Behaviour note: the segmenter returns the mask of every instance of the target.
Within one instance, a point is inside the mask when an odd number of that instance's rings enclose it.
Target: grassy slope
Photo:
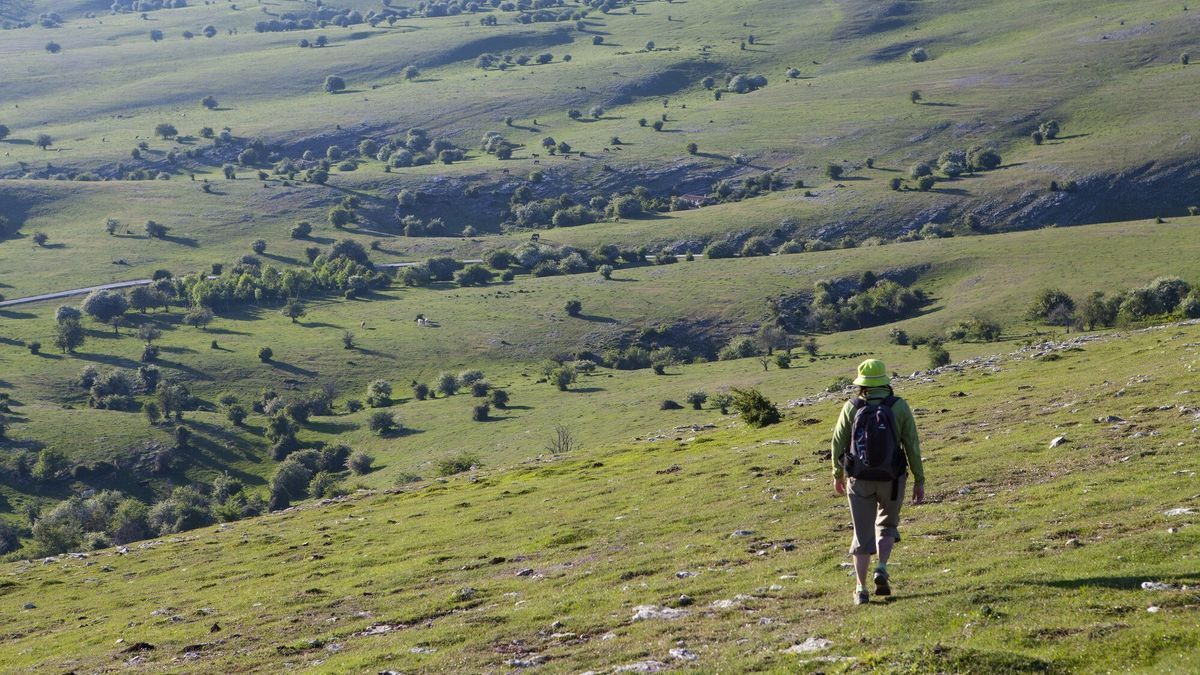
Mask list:
[[[664,190],[675,187],[683,171],[694,178],[685,189],[704,190],[713,178],[736,170],[730,157],[741,152],[754,160],[747,174],[774,167],[814,184],[830,160],[858,166],[870,155],[886,170],[899,170],[948,148],[989,141],[1001,145],[1011,165],[985,177],[948,183],[925,195],[893,193],[885,188],[892,171],[858,172],[844,190],[826,190],[790,214],[809,228],[868,220],[885,228],[954,218],[966,208],[1017,227],[1033,224],[1011,203],[1050,198],[1040,191],[1050,181],[1147,166],[1164,167],[1195,156],[1195,139],[1179,121],[1190,119],[1195,82],[1176,59],[1191,43],[1195,17],[1171,3],[990,3],[962,0],[919,4],[894,30],[870,32],[854,20],[874,3],[719,3],[698,0],[676,6],[650,2],[639,14],[596,15],[592,28],[620,46],[591,46],[589,33],[558,36],[564,25],[462,26],[459,19],[411,20],[392,28],[254,34],[251,26],[265,14],[218,4],[152,13],[149,22],[132,15],[73,20],[65,28],[10,31],[0,49],[12,66],[0,80],[14,106],[0,116],[14,131],[1,162],[77,166],[122,160],[140,139],[160,155],[173,144],[149,138],[156,123],[169,120],[189,135],[203,125],[318,149],[331,141],[350,146],[360,137],[422,125],[474,148],[481,133],[494,128],[532,146],[505,164],[484,155],[450,168],[426,167],[384,174],[375,162],[351,174],[335,173],[332,183],[390,200],[400,188],[426,185],[439,175],[496,186],[535,168],[530,154],[544,134],[569,142],[590,156],[544,160],[551,191],[612,184],[601,165],[608,163]],[[25,230],[42,229],[72,247],[77,232],[96,230],[106,216],[140,224],[139,201],[151,195],[171,201],[167,221],[199,240],[222,237],[221,220],[202,216],[213,208],[255,214],[264,209],[262,196],[245,187],[214,199],[189,185],[151,186],[123,183],[66,195],[46,186],[39,215]],[[473,55],[480,51],[572,53],[572,62],[485,73],[472,66]],[[705,72],[764,72],[773,82],[764,90],[717,101],[697,83]],[[1039,118],[1064,119],[1064,140],[1034,148],[1026,135]],[[295,219],[309,215],[314,200],[276,194],[266,211]],[[348,77],[356,92],[334,97],[319,92],[320,81],[334,71]],[[916,65],[888,49],[917,42],[931,48],[933,60]],[[610,109],[600,122],[573,122],[563,111],[599,103]],[[178,34],[210,22],[240,33],[185,41]],[[334,46],[323,50],[299,50],[296,39],[329,33]],[[403,84],[396,73],[408,62],[427,66],[423,81]],[[639,128],[635,120],[669,114],[668,134]],[[59,139],[55,153],[37,150],[29,142],[41,130]],[[241,248],[260,233],[283,246],[281,227],[231,239]],[[471,222],[470,208],[438,204],[458,225]],[[26,257],[17,241],[0,246],[5,263]],[[205,94],[217,94],[223,109],[206,112],[197,103]],[[51,37],[65,44],[64,54],[49,56],[40,48]],[[906,94],[920,88],[932,105],[912,106]],[[104,241],[97,259],[117,258],[117,243]],[[760,44],[741,52],[737,40],[751,30]],[[163,29],[169,39],[156,45],[145,36],[151,26]],[[614,134],[626,141],[620,152],[601,152]],[[781,73],[790,66],[800,66],[805,79],[787,80]],[[498,120],[506,113],[518,117],[517,127],[506,130]],[[695,139],[703,154],[689,158],[682,147]],[[1080,205],[1077,219],[1103,219]],[[649,39],[664,50],[635,52]]]
[[[13,670],[132,667],[213,672],[279,665],[325,672],[353,670],[476,671],[499,669],[508,658],[543,657],[548,672],[571,672],[650,659],[669,661],[668,650],[682,644],[699,656],[699,670],[827,671],[863,667],[902,671],[1098,670],[1185,672],[1200,654],[1195,591],[1143,591],[1143,580],[1195,585],[1196,516],[1163,517],[1166,509],[1196,505],[1194,475],[1180,470],[1197,431],[1179,373],[1196,368],[1200,327],[1160,328],[1063,352],[1058,362],[1024,358],[899,386],[920,413],[932,503],[905,509],[904,537],[894,557],[895,599],[866,609],[852,607],[843,553],[848,531],[844,504],[829,494],[827,462],[820,455],[836,405],[832,401],[792,410],[781,425],[755,432],[739,426],[652,443],[614,441],[557,461],[538,461],[419,486],[400,494],[360,494],[341,504],[300,509],[171,538],[117,555],[110,550],[49,564],[11,563],[0,568],[5,603],[37,607],[10,613],[0,658]],[[671,603],[683,593],[695,600],[686,618],[631,623],[634,605]],[[853,660],[829,663],[780,651],[811,636],[832,640],[828,654]],[[770,376],[802,393],[814,393],[822,382],[782,370]],[[156,646],[135,658],[122,650],[141,640]],[[1070,441],[1059,450],[1046,449],[1049,439],[1064,433]],[[1092,418],[1112,414],[1129,422],[1097,425]],[[727,610],[711,603],[745,595]],[[754,530],[748,538],[729,536],[738,529]]]
[[[755,259],[713,260],[619,270],[607,284],[594,275],[530,279],[480,289],[390,290],[369,301],[321,301],[296,326],[270,308],[246,311],[217,321],[207,332],[176,326],[181,312],[146,316],[166,328],[159,365],[165,375],[186,378],[197,396],[210,403],[230,390],[247,403],[268,387],[290,398],[332,381],[342,392],[340,400],[364,397],[366,383],[381,376],[395,384],[398,416],[419,433],[379,440],[364,428],[370,411],[316,420],[304,438],[348,443],[374,454],[385,467],[372,484],[387,485],[404,470],[429,475],[436,460],[464,449],[479,452],[488,463],[517,461],[541,452],[546,429],[570,419],[585,442],[596,443],[631,434],[649,434],[671,423],[655,409],[662,398],[681,400],[689,390],[759,385],[779,400],[795,396],[784,382],[764,377],[757,363],[747,360],[690,367],[668,377],[656,377],[648,371],[604,373],[582,379],[578,391],[564,394],[538,382],[537,362],[551,354],[603,348],[622,332],[680,319],[743,330],[764,319],[766,297],[807,290],[815,280],[924,264],[932,266],[920,283],[935,299],[924,315],[897,324],[915,335],[933,332],[976,312],[1004,322],[1009,335],[1023,334],[1022,314],[1034,292],[1051,284],[1080,296],[1093,289],[1120,290],[1145,283],[1164,272],[1197,277],[1195,222],[1121,223]],[[128,455],[147,441],[168,442],[168,431],[149,428],[139,414],[87,410],[81,391],[68,386],[83,366],[135,368],[143,346],[126,328],[118,338],[108,329],[96,329],[75,358],[63,358],[50,347],[38,358],[13,342],[0,349],[4,388],[23,404],[10,435],[47,444],[89,463]],[[206,480],[225,468],[256,484],[271,474],[275,463],[263,460],[262,417],[252,415],[246,430],[236,432],[216,413],[190,415],[198,446],[184,472],[188,478]],[[408,382],[473,367],[483,369],[492,383],[509,389],[516,407],[486,424],[467,423],[474,400],[466,396],[423,402],[409,401]],[[824,353],[846,356],[879,349],[901,373],[925,368],[926,352],[885,346],[887,326],[820,338]],[[49,343],[54,302],[6,312],[6,338]],[[847,360],[797,364],[807,376],[825,384],[848,368]],[[584,319],[568,319],[561,306],[571,296],[583,300]],[[950,345],[958,358],[993,350],[989,345]],[[411,319],[421,312],[442,323],[438,329],[418,328]],[[264,344],[275,350],[274,364],[260,364],[255,353]],[[342,350],[342,331],[356,332],[359,350]],[[28,496],[9,492],[9,508],[15,511]],[[211,350],[215,338],[223,349]]]

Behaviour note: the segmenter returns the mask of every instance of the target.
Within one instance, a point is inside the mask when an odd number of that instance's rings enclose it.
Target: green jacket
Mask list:
[[[912,473],[916,484],[924,484],[925,480],[918,436],[914,416],[907,402],[899,398],[892,407],[901,446],[907,458],[908,466]],[[834,478],[839,479],[843,477],[842,457],[848,449],[851,439],[851,430],[856,410],[851,402],[847,401],[844,405],[834,428],[831,446]],[[867,400],[873,402],[881,401],[892,392],[886,387],[878,387],[867,390]]]

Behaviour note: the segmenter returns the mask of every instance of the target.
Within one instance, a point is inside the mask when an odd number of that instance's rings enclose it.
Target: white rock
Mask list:
[[[626,672],[653,673],[662,671],[668,668],[667,664],[659,661],[651,660],[646,660],[615,667],[612,672]]]
[[[688,612],[684,610],[666,607],[651,605],[641,605],[635,607],[632,621],[636,621],[662,619],[670,620],[687,616]]]
[[[809,637],[804,642],[796,644],[782,651],[785,653],[794,654],[806,654],[824,650],[829,648],[833,645],[832,641],[823,638]]]
[[[685,648],[674,648],[668,651],[672,658],[685,661],[694,661],[698,659],[699,655]]]
[[[1055,448],[1067,442],[1067,438],[1064,436],[1060,436],[1053,438],[1049,445],[1049,448]]]
[[[1165,511],[1164,514],[1165,516],[1172,517],[1184,515],[1194,515],[1195,511],[1191,508],[1176,508]]]
[[[1162,582],[1145,581],[1141,583],[1141,587],[1143,590],[1154,591],[1169,591],[1178,589],[1174,585]]]

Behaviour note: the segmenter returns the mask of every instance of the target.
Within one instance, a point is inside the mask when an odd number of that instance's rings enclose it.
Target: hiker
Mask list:
[[[854,531],[850,552],[853,556],[856,579],[855,604],[869,604],[866,578],[871,556],[878,553],[878,563],[873,575],[876,595],[891,596],[887,565],[894,543],[900,540],[898,526],[907,473],[910,468],[914,479],[912,498],[914,505],[924,502],[924,474],[915,420],[909,405],[893,393],[884,363],[877,359],[868,359],[859,365],[854,383],[859,389],[856,397],[845,403],[833,431],[832,450],[834,489],[837,495],[848,495]]]

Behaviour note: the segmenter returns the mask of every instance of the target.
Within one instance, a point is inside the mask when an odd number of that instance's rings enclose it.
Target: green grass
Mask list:
[[[37,607],[10,613],[2,659],[15,669],[85,669],[129,662],[136,641],[156,647],[138,654],[140,667],[212,672],[280,665],[326,672],[387,669],[476,671],[502,668],[506,659],[541,655],[547,672],[569,672],[668,657],[680,641],[699,656],[698,670],[1089,671],[1099,668],[1154,672],[1187,670],[1200,648],[1194,619],[1195,591],[1142,591],[1141,581],[1195,585],[1196,516],[1164,517],[1166,509],[1194,506],[1194,478],[1180,471],[1196,433],[1179,419],[1191,399],[1181,390],[1180,365],[1194,360],[1200,328],[1166,327],[1085,345],[1052,362],[1025,357],[897,386],[919,411],[931,503],[905,509],[902,540],[893,557],[894,600],[855,609],[843,560],[848,533],[845,505],[830,492],[825,423],[836,411],[833,400],[789,411],[782,424],[754,432],[739,425],[651,443],[617,439],[557,460],[532,460],[392,492],[361,492],[342,503],[304,508],[173,537],[117,555],[111,549],[48,564],[4,564],[6,603]],[[695,601],[684,619],[630,622],[635,606],[671,604],[682,593]],[[833,641],[825,655],[852,659],[831,663],[780,652],[811,636]],[[818,391],[806,374],[772,370],[771,380],[787,379],[798,395]],[[1121,415],[1127,424],[1096,424],[1094,416]],[[1048,450],[1049,439],[1063,433],[1069,444]],[[743,595],[729,610],[711,605]]]

